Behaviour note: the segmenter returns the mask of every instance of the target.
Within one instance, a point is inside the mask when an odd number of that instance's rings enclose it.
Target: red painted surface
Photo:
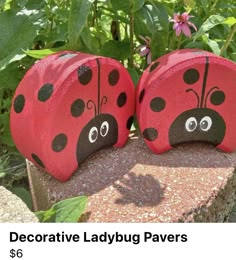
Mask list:
[[[226,152],[233,152],[236,148],[236,64],[228,60],[208,52],[194,49],[187,49],[185,50],[179,50],[163,56],[156,60],[146,69],[141,78],[138,85],[136,95],[136,111],[141,131],[148,146],[155,153],[162,153],[181,143],[198,141],[211,143]]]
[[[133,117],[135,104],[134,103],[135,96],[133,83],[126,69],[118,62],[112,59],[80,53],[65,52],[51,55],[37,62],[26,74],[20,83],[13,98],[10,121],[12,136],[17,147],[22,154],[31,161],[45,170],[60,181],[66,181],[86,158],[93,153],[108,146],[122,147],[126,143]]]

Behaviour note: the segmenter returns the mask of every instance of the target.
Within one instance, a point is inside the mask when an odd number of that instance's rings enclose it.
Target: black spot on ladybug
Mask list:
[[[152,99],[150,103],[150,107],[152,111],[156,112],[160,112],[160,111],[164,110],[164,109],[166,105],[166,103],[164,99],[160,97],[156,97]]]
[[[14,101],[13,108],[14,106],[14,111],[17,113],[21,113],[23,111],[25,104],[25,99],[24,95],[21,94],[17,96]]]
[[[49,83],[44,84],[39,90],[38,95],[38,100],[42,102],[44,102],[48,100],[51,96],[53,92],[53,84]]]
[[[86,85],[91,81],[93,73],[92,72],[91,68],[89,66],[83,65],[79,67],[77,72],[78,74],[78,78],[79,82],[83,85]]]
[[[158,67],[160,63],[159,62],[155,62],[155,63],[151,65],[149,72],[151,72]]]
[[[119,72],[117,69],[112,70],[109,74],[108,79],[108,81],[111,86],[115,86],[118,82],[120,77]]]
[[[60,152],[66,147],[67,143],[67,137],[66,135],[62,133],[63,134],[59,134],[56,136],[55,137],[52,142],[52,150],[56,152]]]
[[[77,117],[81,116],[85,109],[85,104],[83,100],[82,99],[78,99],[74,101],[71,106],[71,114],[73,117]]]
[[[211,109],[207,108],[199,108],[195,109],[188,110],[179,115],[174,121],[171,125],[169,132],[169,142],[171,146],[174,146],[183,143],[199,141],[203,142],[207,142],[212,144],[216,146],[222,142],[225,135],[226,127],[224,120],[217,112]]]
[[[117,104],[119,107],[123,107],[125,105],[127,100],[127,96],[125,92],[124,92],[120,93],[120,94],[117,99]]]
[[[143,100],[145,93],[145,89],[143,89],[140,94],[139,97],[139,102],[140,104]]]
[[[158,133],[156,129],[154,128],[146,128],[143,132],[143,136],[146,140],[151,141],[157,140],[155,139],[158,137]]]
[[[118,125],[116,119],[112,115],[108,114],[100,114],[92,119],[82,130],[77,143],[76,155],[78,164],[79,164],[92,154],[104,148],[112,146],[117,142],[118,138]]]
[[[133,123],[134,119],[134,117],[132,116],[128,118],[126,126],[126,127],[129,131]]]
[[[37,155],[33,153],[34,154],[31,154],[32,159],[40,166],[43,168],[45,168],[44,164],[43,163],[39,157]]]
[[[225,95],[223,91],[216,91],[212,93],[210,99],[211,103],[214,105],[221,105],[225,100]]]
[[[183,76],[183,79],[185,83],[190,85],[195,83],[199,80],[200,76],[199,72],[197,71],[199,70],[193,69],[189,69],[186,71],[185,72]]]

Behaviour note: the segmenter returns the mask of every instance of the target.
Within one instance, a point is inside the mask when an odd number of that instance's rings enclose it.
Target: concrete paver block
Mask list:
[[[222,222],[226,221],[236,199],[236,175],[235,171],[236,159],[236,153],[227,154],[208,144],[187,144],[179,146],[161,155],[155,155],[146,146],[141,138],[134,136],[123,149],[109,148],[99,152],[85,161],[68,182],[62,183],[40,170],[29,162],[27,163],[31,189],[35,210],[41,210],[49,208],[54,202],[70,197],[81,195],[86,195],[90,198],[83,220],[89,222]]]
[[[18,197],[3,187],[1,185],[0,190],[0,198],[1,196],[0,205],[0,223],[32,223],[39,222],[37,218],[33,212],[31,212],[24,202]]]

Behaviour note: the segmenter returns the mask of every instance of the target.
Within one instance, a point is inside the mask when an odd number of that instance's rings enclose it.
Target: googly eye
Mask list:
[[[89,132],[88,137],[90,143],[92,143],[96,142],[96,141],[98,137],[98,129],[96,127],[92,127]]]
[[[200,129],[203,131],[207,131],[211,128],[212,124],[212,119],[208,116],[206,116],[202,118],[200,122]]]
[[[104,121],[101,126],[100,129],[100,134],[103,138],[104,137],[108,134],[109,128],[109,123],[106,121]]]
[[[189,132],[193,132],[197,127],[197,121],[195,117],[191,117],[187,119],[185,123],[185,129]]]

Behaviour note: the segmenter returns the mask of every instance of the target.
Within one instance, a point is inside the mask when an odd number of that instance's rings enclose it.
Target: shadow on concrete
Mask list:
[[[137,206],[139,207],[146,206],[150,206],[150,207],[158,205],[160,203],[164,196],[164,192],[165,186],[161,185],[159,181],[152,176],[150,175],[134,175],[136,174],[132,172],[131,171],[126,178],[122,178],[119,183],[117,183],[113,184],[113,187],[117,189],[117,191],[123,196],[121,197],[115,201],[115,203],[120,204],[126,204],[133,203]]]

